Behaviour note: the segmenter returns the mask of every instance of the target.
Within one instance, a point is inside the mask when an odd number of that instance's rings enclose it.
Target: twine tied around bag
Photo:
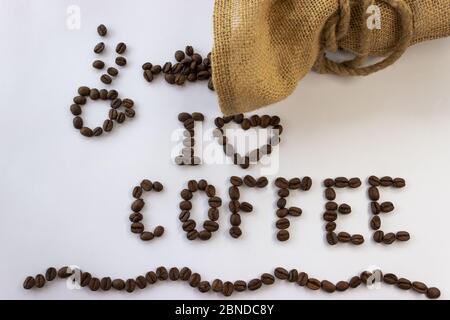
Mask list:
[[[365,26],[362,27],[362,31],[359,52],[353,60],[341,62],[336,62],[331,60],[326,57],[326,51],[331,52],[337,52],[339,48],[339,41],[343,39],[348,33],[350,24],[351,14],[350,0],[338,0],[339,4],[337,12],[329,18],[325,26],[322,35],[322,46],[313,68],[316,72],[324,74],[325,73],[348,76],[355,76],[368,75],[383,69],[391,65],[400,58],[412,42],[413,36],[413,16],[409,5],[403,0],[380,0],[396,10],[399,18],[401,30],[400,38],[396,46],[388,56],[383,60],[370,66],[360,67],[367,59],[369,56],[370,45],[369,28]],[[374,0],[363,0],[364,12],[373,4]]]

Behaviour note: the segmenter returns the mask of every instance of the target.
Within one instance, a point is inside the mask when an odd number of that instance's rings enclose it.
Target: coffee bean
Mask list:
[[[386,244],[392,244],[396,239],[396,237],[394,233],[388,233],[384,235],[383,239],[383,243]]]
[[[335,232],[328,232],[326,236],[326,241],[327,239],[328,244],[332,245],[336,245],[338,242],[339,241],[337,236]]]
[[[302,287],[306,286],[309,279],[308,276],[308,274],[304,272],[300,272],[298,276],[297,284]]]
[[[268,179],[265,177],[261,177],[257,179],[256,183],[256,187],[261,188],[263,188],[267,186],[268,184]]]
[[[238,292],[242,292],[246,290],[247,290],[247,283],[245,281],[241,280],[237,280],[233,283],[234,289]]]
[[[379,216],[375,216],[371,219],[370,223],[370,227],[371,225],[372,230],[379,230],[381,226],[381,220]]]
[[[232,237],[236,239],[237,238],[238,238],[242,235],[242,231],[239,227],[235,226],[234,226],[230,228],[229,233]]]
[[[156,272],[157,279],[163,281],[167,280],[169,276],[166,268],[162,266],[161,266],[157,268],[155,274]]]
[[[297,207],[291,207],[288,209],[288,213],[291,217],[292,216],[296,217],[301,216],[302,213],[302,209],[301,209]]]
[[[412,283],[412,289],[417,292],[422,294],[426,294],[426,293],[428,289],[427,287],[424,283],[416,281]]]
[[[128,109],[131,108],[133,108],[134,104],[134,101],[132,99],[126,98],[122,100],[122,106]]]
[[[325,227],[325,229],[327,232],[331,232],[335,230],[336,228],[336,223],[334,222],[328,222]]]
[[[284,178],[280,177],[275,180],[275,184],[278,188],[283,189],[288,189],[289,187],[289,182]]]
[[[78,94],[81,96],[85,96],[85,97],[90,95],[90,88],[86,86],[82,86],[78,88]]]
[[[36,284],[36,282],[34,278],[35,277],[28,276],[25,280],[23,284],[23,288],[27,290],[29,290],[33,288]]]
[[[349,179],[349,180],[348,184],[350,188],[357,188],[361,186],[361,184],[362,184],[360,179],[356,177],[354,178]]]
[[[48,281],[52,281],[56,278],[57,274],[57,270],[53,267],[51,267],[46,270],[45,279]]]
[[[246,175],[243,180],[244,184],[249,187],[254,187],[256,186],[256,182],[255,178],[249,175]]]
[[[326,211],[323,215],[323,219],[328,222],[332,222],[336,220],[337,218],[337,213],[334,211]]]
[[[383,275],[383,281],[388,284],[395,285],[397,284],[398,280],[397,276],[391,273],[388,273]]]
[[[105,25],[101,24],[97,27],[97,31],[99,35],[103,37],[106,36],[107,32],[107,29]]]
[[[156,192],[160,192],[162,191],[164,187],[163,186],[159,181],[155,181],[153,184],[153,190]]]
[[[276,212],[277,217],[282,218],[286,217],[287,215],[288,217],[289,211],[289,210],[285,208],[281,208],[283,209],[278,209]]]
[[[188,211],[192,209],[192,203],[189,201],[185,201],[187,200],[180,202],[179,207],[181,210],[185,210]]]
[[[240,193],[239,189],[235,186],[233,186],[229,188],[229,195],[231,200],[238,200],[240,197]]]
[[[175,52],[175,60],[179,62],[181,62],[185,57],[185,53],[183,51],[179,50]]]
[[[70,277],[73,273],[74,270],[70,270],[69,267],[65,266],[58,270],[58,277],[64,279]]]
[[[110,277],[103,277],[100,281],[100,288],[104,291],[109,291],[111,289],[112,285],[112,281]]]
[[[183,267],[179,272],[179,279],[181,279],[183,281],[188,281],[190,278],[192,274],[191,270],[189,268],[185,267]]]
[[[351,213],[351,207],[347,204],[341,204],[338,208],[338,212],[342,214],[347,214]]]
[[[41,288],[44,287],[44,286],[46,282],[45,278],[42,274],[38,274],[37,276],[36,274],[35,281],[35,285],[37,288]]]
[[[377,202],[371,202],[371,210],[374,215],[376,215],[380,213],[381,211],[381,207],[379,203]]]
[[[212,221],[217,221],[219,217],[219,213],[218,209],[214,208],[210,208],[208,211],[208,218]]]
[[[105,84],[111,84],[112,82],[112,78],[107,74],[103,74],[100,78],[101,81]]]
[[[288,188],[283,189],[280,190],[288,190],[289,187],[289,189],[293,190],[300,189],[301,187],[302,181],[298,178],[293,178],[288,181]],[[283,184],[284,186],[284,182],[283,180]]]
[[[187,239],[191,241],[192,241],[198,238],[199,234],[197,230],[192,230],[187,233]]]
[[[222,205],[222,201],[220,197],[213,196],[215,197],[212,197],[208,199],[208,203],[211,208],[217,208],[221,206]]]
[[[161,237],[164,233],[164,227],[160,226],[158,226],[154,229],[153,233],[155,237]]]
[[[140,212],[145,205],[145,203],[142,199],[138,199],[134,201],[131,206],[131,210],[134,212]]]
[[[102,135],[103,131],[104,130],[100,127],[96,127],[93,131],[93,136],[98,136]]]
[[[407,290],[411,289],[412,285],[410,281],[409,280],[404,278],[400,278],[397,283],[397,287],[403,290]]]
[[[216,194],[216,190],[214,186],[212,185],[207,185],[206,189],[205,190],[206,195],[211,198],[212,196],[213,198]]]
[[[364,237],[362,235],[356,234],[351,236],[351,243],[355,245],[360,245],[364,243]]]
[[[344,243],[350,242],[351,240],[351,235],[349,233],[345,232],[339,232],[337,236],[338,237],[338,241]]]
[[[384,232],[380,230],[377,231],[373,234],[373,238],[375,242],[379,243],[383,242],[384,234]]]
[[[406,184],[404,179],[400,178],[396,178],[394,179],[393,180],[393,186],[396,188],[401,188],[405,187]]]
[[[396,240],[401,241],[406,241],[410,240],[410,234],[408,232],[404,231],[400,231],[396,233]]]
[[[103,61],[99,60],[95,60],[92,65],[95,68],[100,70],[104,68],[105,64]]]
[[[328,293],[332,293],[336,291],[336,286],[332,283],[330,281],[324,280],[321,282],[321,286],[322,290],[323,290]]]
[[[143,215],[141,213],[137,213],[133,212],[134,213],[130,214],[129,219],[131,222],[139,222],[143,220]]]
[[[203,225],[204,229],[210,232],[216,232],[219,228],[219,224],[217,222],[206,220]]]
[[[334,187],[335,183],[334,179],[328,178],[326,179],[325,179],[323,183],[326,188],[330,188]]]
[[[196,226],[196,222],[194,220],[191,219],[187,220],[187,221],[183,223],[182,227],[185,232],[189,232],[195,229]]]
[[[107,99],[108,92],[109,91],[105,89],[101,89],[100,91],[99,89],[99,95],[100,99],[105,100]]]
[[[121,54],[123,54],[126,50],[127,47],[125,43],[121,42],[117,44],[116,49],[116,53]]]
[[[277,267],[274,271],[274,273],[275,277],[281,280],[287,280],[289,276],[289,272],[285,269],[281,267]]]
[[[192,287],[196,287],[200,284],[201,278],[201,276],[197,273],[193,273],[190,278],[189,281],[190,286]]]
[[[377,177],[372,175],[368,178],[368,182],[370,185],[375,187],[380,186],[380,179]]]
[[[118,66],[124,66],[128,63],[127,62],[126,58],[119,56],[121,57],[116,57],[115,62]]]
[[[204,281],[200,282],[198,286],[198,290],[203,293],[205,293],[211,290],[211,286],[209,282],[207,281]]]
[[[381,212],[386,213],[392,212],[394,210],[394,206],[392,202],[382,202],[380,206]]]
[[[82,105],[86,104],[87,100],[86,101],[86,97],[82,96],[77,96],[73,98],[73,101],[75,104]]]
[[[192,118],[196,121],[204,121],[204,115],[202,113],[198,112],[193,112],[192,114]]]
[[[387,176],[380,178],[380,185],[386,187],[391,186],[393,185],[393,181],[392,177]]]
[[[339,281],[336,285],[336,290],[340,292],[346,291],[349,287],[349,283],[346,281]]]
[[[112,282],[112,287],[116,290],[120,291],[124,289],[125,287],[125,282],[121,279],[114,279]]]
[[[98,43],[94,48],[94,51],[96,54],[100,54],[104,49],[105,48],[105,44],[102,42]]]
[[[79,116],[82,112],[81,107],[77,104],[72,104],[70,108],[71,113],[75,116]]]
[[[253,279],[249,281],[248,285],[248,289],[251,291],[257,290],[257,289],[261,288],[262,284],[262,281],[259,279]]]
[[[199,232],[198,237],[200,240],[205,241],[209,240],[211,237],[212,236],[211,232],[207,231],[208,230],[203,230]]]
[[[430,299],[435,299],[439,298],[441,294],[439,289],[434,287],[427,289],[427,291],[426,296]]]
[[[275,280],[274,276],[268,273],[265,273],[261,275],[261,282],[266,285],[272,285],[275,281]]]
[[[113,121],[108,119],[106,119],[103,124],[103,130],[106,132],[110,132],[113,128]]]
[[[350,288],[356,288],[361,285],[362,282],[359,276],[354,276],[354,278],[353,276],[349,282],[349,284]]]
[[[338,206],[336,202],[330,201],[328,202],[327,202],[325,206],[326,210],[330,211],[334,211],[338,209]]]
[[[335,200],[336,196],[336,194],[333,188],[326,188],[325,191],[325,198],[330,201],[331,201]]]
[[[297,282],[298,280],[298,270],[294,269],[293,269],[289,271],[288,279],[286,279],[290,282]]]
[[[239,214],[235,213],[233,213],[230,217],[230,224],[233,226],[239,226],[241,223],[241,218]]]
[[[281,230],[277,232],[277,238],[278,240],[283,242],[288,240],[290,236],[289,232],[286,230]]]
[[[348,179],[344,177],[338,177],[336,178],[335,179],[335,186],[339,188],[343,188],[348,187],[349,183]]]
[[[80,130],[80,132],[83,136],[88,137],[92,137],[94,133],[93,133],[92,129],[91,129],[87,127],[82,127]]]
[[[284,198],[288,197],[290,193],[289,189],[279,189],[278,194],[278,195],[280,198]]]
[[[245,212],[249,213],[253,211],[253,207],[250,203],[246,202],[242,202],[241,204],[240,202],[240,209],[244,212]]]
[[[92,278],[92,275],[88,272],[82,272],[80,282],[80,286],[83,287],[84,287],[88,286]]]
[[[203,59],[201,55],[197,53],[194,53],[192,56],[192,60],[196,62],[199,66],[202,63]]]
[[[89,285],[88,285],[91,291],[97,291],[100,287],[100,280],[98,278],[92,277],[90,281],[89,280]]]
[[[143,75],[144,79],[148,82],[152,82],[154,78],[154,74],[150,71],[152,70],[145,70],[143,73]]]
[[[380,197],[380,196],[378,188],[372,186],[372,187],[369,188],[368,191],[369,198],[373,201],[378,201]]]
[[[135,292],[134,291],[136,287],[136,283],[134,279],[129,279],[125,281],[125,290],[129,293]]]
[[[372,273],[367,271],[365,271],[360,274],[360,278],[362,282],[362,283],[367,284],[369,279],[372,275]]]
[[[312,185],[312,179],[309,177],[304,177],[302,180],[301,184],[301,188],[303,191],[307,191],[310,190],[310,189]]]
[[[223,283],[223,290],[222,292],[224,296],[231,296],[234,290],[234,286],[232,282],[226,281],[227,282]]]
[[[146,288],[147,284],[147,282],[146,278],[142,276],[138,276],[134,281],[135,285],[140,289],[142,289]]]
[[[155,236],[154,233],[150,232],[142,232],[140,235],[140,239],[143,241],[149,241],[153,240]]]
[[[125,121],[126,117],[125,113],[121,112],[118,113],[117,122],[119,123],[123,123]]]
[[[285,229],[289,228],[290,224],[289,220],[285,218],[282,218],[278,220],[277,219],[276,226],[279,229]]]
[[[312,290],[319,290],[321,287],[321,282],[318,280],[313,278],[309,278],[307,282],[306,287]]]
[[[132,233],[139,234],[143,232],[144,230],[144,225],[142,223],[138,222],[139,223],[133,223],[131,224],[131,228],[130,228]]]
[[[277,202],[277,207],[281,209],[285,208],[286,204],[287,204],[287,200],[284,198],[280,198]]]

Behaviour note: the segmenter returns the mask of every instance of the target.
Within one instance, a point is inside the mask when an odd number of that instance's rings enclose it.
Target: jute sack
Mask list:
[[[367,75],[385,68],[397,60],[409,46],[427,40],[450,36],[450,0],[215,0],[214,16],[213,82],[218,95],[219,102],[222,112],[227,115],[250,111],[283,99],[290,95],[302,78],[312,69],[320,73],[330,73],[338,75]],[[327,58],[326,52],[334,52],[340,49],[352,53],[356,56],[352,61],[337,63]],[[384,56],[383,60],[368,66],[366,60],[370,56]]]

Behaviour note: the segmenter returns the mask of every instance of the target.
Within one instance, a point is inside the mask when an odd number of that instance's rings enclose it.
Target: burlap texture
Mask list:
[[[335,68],[318,62],[323,55],[324,50],[340,49],[360,55],[362,60],[367,56],[386,56],[397,49],[396,57],[392,57],[390,64],[404,52],[396,46],[403,41],[405,47],[427,40],[450,36],[450,0],[249,0],[215,0],[214,21],[213,79],[222,112],[227,115],[250,111],[281,100],[290,95],[302,78],[313,68],[322,73],[333,73],[345,75],[369,74],[384,67],[370,69],[363,72],[346,66]],[[366,26],[368,4],[376,4],[381,10],[381,29],[369,30]],[[335,27],[346,19],[342,5],[346,1],[349,8],[349,21],[347,29]],[[337,34],[334,46],[332,38]],[[411,23],[404,23],[409,19]]]

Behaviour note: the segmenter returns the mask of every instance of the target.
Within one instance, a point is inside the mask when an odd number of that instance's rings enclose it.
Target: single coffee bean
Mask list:
[[[426,294],[426,293],[428,289],[427,287],[424,283],[416,281],[412,283],[412,289],[417,292],[422,294]]]
[[[289,220],[285,218],[280,218],[282,219],[278,219],[276,223],[276,227],[279,229],[285,229],[289,228],[290,224]]]
[[[183,51],[179,50],[175,52],[175,60],[179,62],[181,62],[185,57],[185,53]]]
[[[163,65],[162,72],[166,74],[170,72],[172,68],[172,64],[171,62],[167,62]]]
[[[239,226],[241,223],[241,218],[239,214],[235,213],[233,213],[230,217],[230,224],[233,226]]]
[[[304,177],[302,180],[301,184],[301,188],[303,191],[307,191],[310,190],[310,189],[312,185],[312,179],[309,177]]]
[[[379,216],[376,216],[372,217],[372,218],[370,222],[370,226],[372,229],[373,230],[379,230],[381,226],[381,220]]]
[[[297,207],[291,207],[288,209],[288,213],[291,217],[292,216],[296,217],[301,216],[302,213],[302,209]]]
[[[107,99],[108,92],[109,91],[105,89],[101,89],[100,91],[99,89],[99,95],[100,99],[105,100]]]
[[[101,81],[105,84],[111,84],[112,82],[112,78],[107,74],[103,74],[100,78]]]
[[[261,275],[261,282],[266,285],[272,285],[275,281],[275,280],[274,276],[268,273],[265,273]]]
[[[393,186],[396,188],[401,188],[405,187],[406,184],[404,179],[400,178],[396,178],[394,179],[393,180]]]
[[[362,282],[359,276],[354,276],[354,278],[353,276],[349,282],[349,284],[350,288],[356,288],[361,285]]]
[[[328,222],[325,227],[325,229],[327,232],[331,232],[335,230],[336,228],[336,223],[334,222]]]
[[[351,236],[351,243],[355,245],[360,245],[364,243],[364,237],[362,235],[356,234]]]
[[[164,233],[165,229],[164,231],[164,227],[160,226],[158,226],[154,229],[153,233],[155,237],[161,237]]]
[[[204,229],[210,232],[216,232],[219,228],[219,224],[217,222],[206,220],[203,225]]]
[[[110,67],[107,69],[107,73],[111,76],[116,77],[119,73],[119,72],[116,68],[112,67]]]
[[[180,276],[180,270],[179,272],[178,268],[174,267],[169,270],[169,279],[173,281],[179,280]]]
[[[336,291],[336,286],[332,283],[330,281],[324,280],[321,282],[321,286],[322,290],[323,290],[328,293],[332,293]]]
[[[183,281],[188,281],[190,278],[192,274],[192,272],[188,267],[184,267],[180,270],[179,275],[179,279],[181,279]]]
[[[249,187],[255,187],[256,185],[256,179],[253,177],[249,175],[246,175],[243,180],[244,184]]]
[[[187,201],[192,199],[193,195],[192,192],[187,189],[183,189],[180,194],[182,198],[183,199]]]
[[[245,212],[249,213],[253,211],[253,207],[250,203],[246,202],[242,202],[241,204],[240,202],[240,209],[244,212]]]
[[[216,194],[216,190],[214,186],[212,185],[207,185],[206,189],[205,190],[206,195],[211,198],[212,196],[213,198]]]
[[[157,268],[155,273],[158,279],[159,280],[163,281],[167,280],[169,276],[168,273],[167,269],[163,266],[161,266]]]
[[[105,25],[101,24],[97,27],[97,31],[99,35],[103,37],[106,36],[107,32],[107,29]]]
[[[82,96],[77,96],[73,98],[73,101],[75,104],[82,105],[86,104],[87,100],[86,101],[86,97]]]
[[[120,56],[115,59],[115,63],[119,66],[124,66],[128,63],[127,62],[126,58]]]
[[[123,123],[125,121],[126,117],[125,113],[121,112],[118,113],[117,122],[119,123]]]
[[[383,243],[386,244],[392,244],[396,239],[396,237],[394,233],[388,233],[384,235],[383,239]]]
[[[85,97],[90,95],[90,88],[86,86],[82,86],[78,88],[78,92],[80,96],[85,96]]]
[[[232,282],[226,281],[223,285],[223,290],[222,292],[224,296],[231,296],[234,290],[234,286]]]
[[[289,210],[285,208],[281,208],[283,209],[278,209],[276,212],[277,217],[281,218],[285,218],[289,214]]]
[[[134,281],[136,286],[140,289],[142,289],[146,288],[147,284],[147,281],[145,277],[143,276],[138,276]]]
[[[164,187],[163,186],[159,181],[155,181],[153,184],[153,190],[156,192],[160,192],[162,191]]]
[[[377,187],[373,187],[373,186],[369,188],[368,191],[369,198],[373,201],[378,201],[380,197],[379,191]]]
[[[182,227],[185,232],[189,232],[195,229],[196,226],[196,222],[194,220],[191,219],[187,220],[187,221],[183,223]]]
[[[380,206],[381,212],[386,213],[392,212],[394,210],[394,206],[392,202],[382,202]]]
[[[365,271],[360,274],[360,278],[362,282],[362,283],[367,284],[369,279],[372,275],[372,273],[367,271]]]
[[[197,74],[198,81],[199,80],[208,80],[211,76],[211,74],[207,71],[202,71]]]
[[[103,131],[104,130],[100,127],[96,127],[93,131],[93,136],[98,136],[102,135]]]
[[[145,179],[140,183],[140,187],[144,190],[147,191],[147,192],[152,190],[153,188],[153,184],[150,180],[146,179]]]
[[[99,53],[103,52],[104,48],[105,48],[105,44],[102,42],[98,43],[94,48],[94,52],[97,54],[101,54]]]
[[[278,191],[278,195],[280,198],[284,198],[288,197],[290,193],[289,189],[279,189]]]
[[[89,284],[92,278],[92,275],[88,272],[82,272],[80,282],[80,286],[83,287],[87,287]]]
[[[298,278],[298,270],[294,269],[293,269],[289,271],[288,279],[286,279],[290,282],[297,282]]]
[[[383,242],[384,234],[384,232],[380,230],[376,231],[373,235],[373,240],[377,243],[379,243]]]
[[[287,203],[287,200],[284,198],[280,198],[277,202],[277,207],[280,209],[286,208],[285,207]]]
[[[193,273],[190,278],[189,281],[190,286],[193,287],[197,287],[199,284],[201,280],[201,276],[197,273]]]
[[[104,291],[109,291],[111,289],[112,285],[112,281],[110,277],[103,277],[100,281],[100,288]]]
[[[100,280],[98,278],[92,277],[90,281],[89,280],[89,285],[88,285],[91,291],[98,291],[98,290],[100,287]]]
[[[349,287],[349,283],[346,281],[339,281],[336,285],[336,290],[340,292],[346,291]]]
[[[275,180],[275,184],[278,188],[283,189],[288,189],[289,187],[289,182],[284,178],[280,177]]]
[[[72,104],[70,108],[71,113],[75,116],[77,116],[81,115],[82,111],[81,107],[77,104]]]
[[[371,210],[374,215],[376,215],[380,213],[381,211],[381,207],[379,203],[377,202],[371,202]]]
[[[143,220],[143,215],[141,213],[137,213],[133,212],[134,213],[130,214],[129,219],[131,222],[139,222]]]
[[[242,292],[246,290],[247,289],[247,285],[245,281],[241,280],[236,280],[238,281],[235,281],[233,285],[234,285],[234,290],[238,292]]]
[[[139,223],[132,223],[131,225],[131,229],[130,227],[131,232],[137,234],[141,234],[144,230],[144,225],[142,223],[138,222]]]
[[[277,238],[278,240],[283,242],[288,240],[290,237],[290,235],[288,231],[286,230],[281,230],[277,232]]]
[[[372,175],[368,178],[368,182],[370,185],[375,187],[380,186],[380,179],[377,177]]]
[[[93,129],[91,129],[87,127],[82,127],[80,130],[80,132],[83,136],[88,137],[92,137],[94,134],[92,130]]]
[[[350,188],[356,188],[360,187],[362,183],[360,182],[362,181],[358,178],[357,177],[349,179],[348,184]]]
[[[234,226],[230,228],[229,233],[232,237],[236,239],[237,238],[238,238],[242,235],[242,231],[238,226]]]
[[[287,280],[289,276],[289,272],[285,269],[281,267],[277,267],[274,271],[274,273],[275,277],[281,280]]]
[[[184,210],[188,211],[192,209],[192,203],[189,201],[183,200],[185,201],[180,202],[179,207],[182,210]]]
[[[321,282],[318,280],[313,278],[309,278],[307,282],[306,287],[312,290],[319,290],[321,287]]]
[[[336,202],[330,201],[328,202],[327,202],[325,206],[326,210],[330,211],[334,211],[338,209],[338,206]]]
[[[150,232],[142,232],[140,235],[140,239],[143,241],[149,241],[153,240],[155,236],[154,233]]]
[[[343,177],[338,177],[336,178],[335,179],[335,186],[339,188],[343,188],[348,187],[349,182],[347,178]]]
[[[209,197],[208,202],[209,206],[213,208],[217,208],[221,206],[222,205],[222,201],[220,197],[217,197],[215,196],[210,198]]]
[[[29,290],[33,288],[35,286],[36,282],[34,278],[35,277],[28,276],[25,280],[23,284],[23,288],[27,290]]]
[[[131,206],[131,210],[134,212],[140,212],[143,208],[145,206],[145,202],[141,199],[138,199],[134,201]]]
[[[331,201],[335,200],[336,196],[336,193],[333,188],[326,188],[325,191],[325,198],[330,201]]]
[[[46,282],[45,278],[42,274],[38,274],[37,276],[36,274],[35,281],[35,285],[37,288],[41,288],[44,287],[44,286]]]
[[[191,241],[192,241],[198,238],[199,234],[197,230],[192,230],[187,233],[187,239]]]
[[[127,279],[125,282],[125,290],[129,293],[135,292],[134,291],[136,287],[136,283],[134,279]]]
[[[341,242],[346,243],[351,241],[351,235],[349,233],[345,232],[339,232],[337,236],[338,236],[338,241]]]
[[[262,281],[259,279],[253,279],[249,281],[248,285],[248,289],[251,291],[257,290],[257,289],[261,288],[262,284]]]
[[[335,183],[334,179],[328,178],[326,179],[325,179],[323,183],[326,188],[330,188],[334,187]]]
[[[380,178],[380,185],[386,187],[391,186],[393,185],[393,181],[392,177],[387,176]]]
[[[404,231],[400,231],[396,233],[396,240],[401,241],[406,241],[410,240],[410,234],[408,232]]]
[[[306,286],[307,283],[309,279],[308,276],[308,274],[304,272],[300,272],[298,278],[297,283],[298,285],[303,287]]]
[[[337,213],[334,211],[326,211],[323,215],[323,219],[328,222],[332,222],[336,220],[337,218]]]
[[[219,213],[218,209],[214,208],[210,208],[208,211],[208,218],[212,221],[217,221],[219,218]]]
[[[52,281],[56,278],[57,274],[57,270],[53,267],[51,267],[46,270],[45,279],[48,281]]]
[[[110,109],[109,112],[109,119],[112,120],[116,120],[118,118],[118,114],[117,110],[114,109]]]
[[[126,50],[127,47],[125,43],[121,42],[117,44],[116,49],[116,53],[121,54],[123,54]]]
[[[70,270],[69,267],[65,266],[58,270],[58,277],[64,279],[70,277],[73,273],[74,270]]]
[[[351,213],[351,207],[347,204],[341,204],[338,208],[338,212],[342,214],[347,214]]]
[[[100,70],[104,68],[105,64],[103,61],[99,60],[95,60],[92,65],[95,68]]]
[[[397,287],[403,290],[407,290],[411,289],[412,285],[410,281],[409,280],[404,278],[400,278],[397,283]]]
[[[211,289],[212,287],[212,291],[217,292],[222,292],[223,290],[223,284],[222,280],[218,279],[216,279],[212,282]]]
[[[208,230],[203,230],[199,232],[198,237],[201,240],[206,241],[210,239],[212,235],[211,232],[207,231]]]
[[[263,188],[267,186],[268,184],[268,179],[265,177],[261,177],[257,179],[256,183],[256,187],[261,188]]]
[[[229,188],[229,195],[231,200],[238,200],[240,197],[240,193],[239,189],[235,186],[233,186]]]
[[[109,119],[106,119],[103,124],[103,130],[106,132],[110,132],[113,128],[113,121]]]
[[[143,73],[143,75],[144,79],[148,82],[152,82],[154,78],[154,74],[150,71],[152,70],[145,70]]]
[[[335,232],[328,232],[326,236],[326,241],[327,239],[328,244],[332,245],[336,245],[338,242],[339,241],[337,236]]]
[[[142,66],[142,68],[144,71],[147,70],[151,70],[151,69],[153,66],[153,64],[149,62],[145,62]]]
[[[198,286],[198,290],[203,293],[205,293],[211,290],[211,286],[209,282],[207,281],[204,281],[200,282]]]
[[[391,273],[388,273],[383,275],[383,281],[388,284],[395,285],[398,283],[398,279],[397,276]]]
[[[116,290],[120,291],[124,289],[125,287],[125,282],[121,279],[114,279],[112,282],[112,287]]]
[[[427,291],[426,296],[430,299],[435,299],[439,298],[441,294],[439,289],[434,287],[427,289]]]

